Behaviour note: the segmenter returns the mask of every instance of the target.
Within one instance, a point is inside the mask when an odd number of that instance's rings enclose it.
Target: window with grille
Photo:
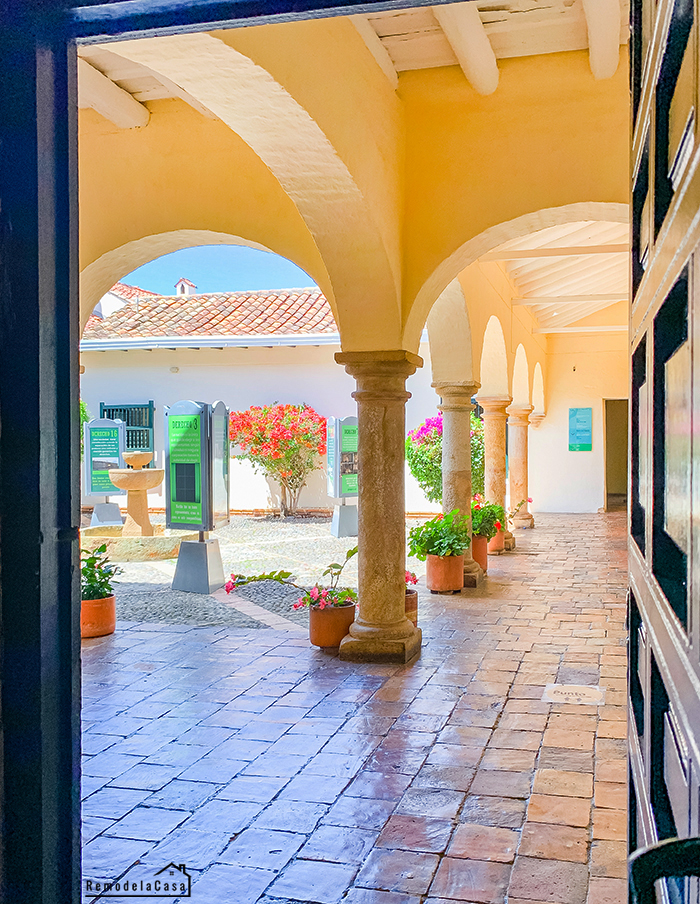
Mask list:
[[[155,408],[154,401],[152,400],[146,403],[138,404],[114,404],[100,403],[100,417],[122,420],[126,427],[126,451],[154,451],[154,420]],[[147,467],[153,467],[155,463],[151,462]]]

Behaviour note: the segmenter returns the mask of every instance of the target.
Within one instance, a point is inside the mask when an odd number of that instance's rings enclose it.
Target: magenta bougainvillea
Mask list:
[[[406,458],[411,472],[418,482],[426,496],[432,502],[442,502],[442,450],[443,416],[441,411],[437,416],[429,418],[414,430],[409,432],[406,442]],[[483,426],[482,422],[473,412],[471,416],[472,486],[475,493],[483,493],[484,485],[484,459]]]

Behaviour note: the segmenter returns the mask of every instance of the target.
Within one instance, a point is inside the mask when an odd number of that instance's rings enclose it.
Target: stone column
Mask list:
[[[484,495],[487,501],[506,507],[506,422],[508,417],[506,409],[512,400],[508,398],[481,398],[477,399],[483,411],[482,417],[484,428],[484,466],[485,470]],[[516,541],[504,522],[504,544],[506,549],[513,549]]]
[[[479,387],[479,383],[432,383],[441,398],[440,409],[443,413],[442,462],[443,509],[445,513],[457,508],[471,521],[472,482],[471,477],[471,413],[474,407],[471,401],[472,397]],[[464,587],[476,587],[484,578],[483,570],[473,558],[470,546],[464,553]]]
[[[532,515],[528,510],[528,436],[529,418],[534,406],[512,405],[508,408],[509,445],[510,499],[511,507],[515,507],[522,499],[526,500],[513,522],[515,527],[530,528],[534,527],[534,520]]]
[[[342,660],[384,662],[407,662],[420,652],[422,633],[405,616],[405,570],[406,548],[405,501],[405,404],[410,395],[405,389],[406,378],[422,365],[421,357],[402,350],[385,351],[337,353],[335,358],[357,382],[357,391],[352,394],[358,404],[359,493],[358,504],[358,535],[359,609],[357,617],[340,646],[339,655]]]

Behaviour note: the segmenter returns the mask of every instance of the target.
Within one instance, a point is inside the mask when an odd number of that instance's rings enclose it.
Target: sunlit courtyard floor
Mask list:
[[[419,618],[425,640],[421,658],[406,666],[347,664],[310,646],[303,625],[274,602],[213,595],[217,610],[204,626],[196,623],[197,599],[151,621],[121,620],[115,635],[83,643],[83,843],[83,873],[93,884],[84,901],[98,900],[97,882],[121,877],[141,881],[170,865],[160,878],[180,879],[180,864],[191,878],[194,904],[316,902],[320,904],[418,904],[424,902],[618,904],[625,896],[625,611],[626,565],[624,514],[538,517],[535,531],[518,532],[515,552],[489,559],[489,576],[480,587],[451,597],[421,592]],[[327,524],[313,524],[314,540],[276,534],[270,555],[282,567],[303,549],[303,564],[323,566],[351,542],[330,539]],[[167,573],[129,566],[119,593],[168,596]],[[600,688],[603,704],[546,701],[573,685]],[[265,549],[260,535],[252,550]]]

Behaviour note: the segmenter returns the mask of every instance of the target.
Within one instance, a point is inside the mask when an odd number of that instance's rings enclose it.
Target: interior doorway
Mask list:
[[[605,432],[605,511],[627,510],[628,461],[628,399],[605,399],[604,404]]]

